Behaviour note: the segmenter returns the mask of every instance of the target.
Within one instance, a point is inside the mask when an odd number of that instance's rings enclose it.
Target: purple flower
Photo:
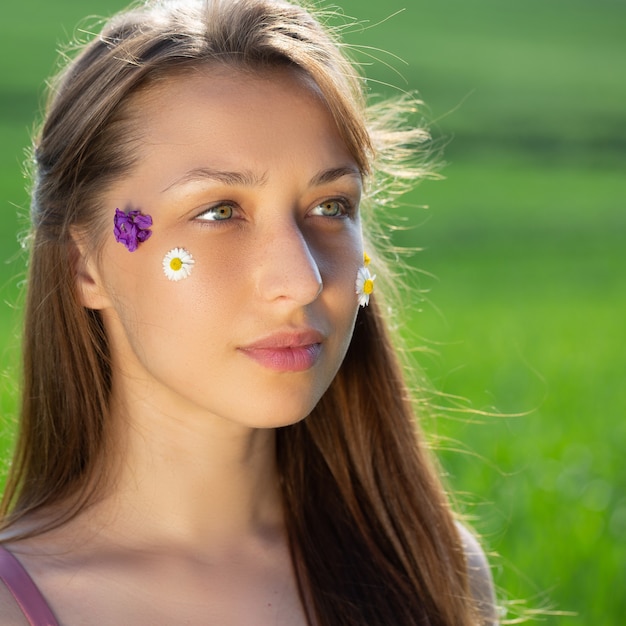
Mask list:
[[[153,223],[151,215],[144,215],[138,210],[133,210],[125,212],[116,207],[114,222],[114,233],[116,241],[125,245],[130,252],[137,250],[138,244],[148,239],[152,233],[150,229]]]

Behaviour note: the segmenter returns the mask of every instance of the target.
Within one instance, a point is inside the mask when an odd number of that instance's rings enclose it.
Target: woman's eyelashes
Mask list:
[[[324,200],[316,204],[306,213],[306,217],[318,217],[336,219],[353,217],[357,209],[357,204],[349,199],[344,197],[337,197]],[[227,221],[241,217],[241,211],[236,203],[228,201],[222,201],[211,206],[205,209],[194,218],[203,222],[222,222]]]
[[[318,204],[311,210],[310,214],[313,216],[332,218],[336,218],[351,217],[354,213],[354,204],[346,198],[333,198],[324,201]]]
[[[234,216],[235,208],[232,203],[222,202],[211,207],[205,210],[196,217],[197,220],[214,222],[230,220]]]

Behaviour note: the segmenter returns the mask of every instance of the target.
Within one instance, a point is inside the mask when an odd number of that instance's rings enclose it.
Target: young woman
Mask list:
[[[115,17],[73,60],[53,86],[46,117],[36,143],[28,296],[25,318],[23,403],[19,439],[5,494],[0,571],[1,624],[193,625],[470,625],[495,623],[490,573],[478,544],[455,520],[416,426],[410,401],[373,287],[378,259],[363,239],[362,216],[374,221],[378,174],[408,175],[398,158],[423,137],[423,131],[400,128],[388,109],[377,120],[363,102],[360,80],[331,35],[303,8],[277,0],[157,1]]]

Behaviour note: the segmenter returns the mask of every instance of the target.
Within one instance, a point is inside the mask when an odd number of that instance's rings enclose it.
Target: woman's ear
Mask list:
[[[84,307],[96,310],[101,310],[110,306],[110,301],[97,265],[95,256],[90,253],[87,243],[87,237],[76,228],[71,228],[70,257],[74,270],[78,299]]]

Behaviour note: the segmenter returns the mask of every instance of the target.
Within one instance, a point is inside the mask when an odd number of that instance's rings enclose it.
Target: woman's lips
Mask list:
[[[323,336],[319,332],[312,330],[297,332],[278,333],[263,338],[245,346],[240,347],[239,351],[262,366],[273,371],[295,372],[308,370],[315,365],[321,355]]]

